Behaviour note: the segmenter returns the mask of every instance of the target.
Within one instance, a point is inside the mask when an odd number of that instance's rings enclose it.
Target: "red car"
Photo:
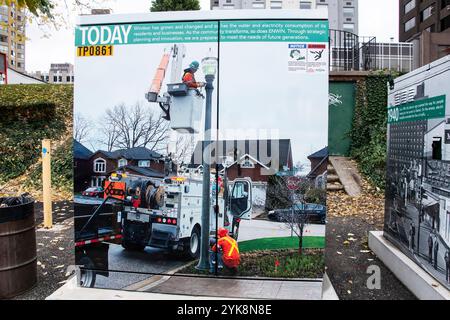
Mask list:
[[[104,194],[104,189],[101,187],[91,187],[82,192],[82,195],[85,196],[90,197],[103,198]]]

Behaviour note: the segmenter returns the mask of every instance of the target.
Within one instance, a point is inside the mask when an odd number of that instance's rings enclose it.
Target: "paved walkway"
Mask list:
[[[170,294],[175,295],[206,296],[228,298],[267,299],[302,300],[318,300],[322,299],[322,282],[289,281],[265,280],[220,279],[216,278],[195,278],[189,277],[175,276],[161,284],[147,290],[146,292]]]

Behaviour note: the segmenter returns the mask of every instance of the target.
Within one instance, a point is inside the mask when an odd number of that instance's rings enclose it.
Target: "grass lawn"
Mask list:
[[[243,253],[252,251],[261,250],[293,249],[298,249],[298,237],[286,237],[284,238],[268,238],[244,241],[238,243],[239,251]],[[314,249],[323,249],[325,246],[325,237],[303,237],[303,248]]]

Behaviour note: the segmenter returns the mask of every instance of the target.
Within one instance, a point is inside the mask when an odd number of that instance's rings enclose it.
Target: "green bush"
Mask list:
[[[356,85],[355,110],[352,130],[350,134],[352,142],[351,149],[351,155],[358,163],[361,172],[375,186],[383,190],[385,186],[386,156],[387,148],[387,122],[388,74],[382,73],[369,75],[365,80],[359,80]]]
[[[71,132],[72,128],[73,85],[43,85],[14,85],[0,86],[0,155],[0,183],[4,183],[24,174],[31,167],[39,161],[41,152],[41,140],[51,138],[54,142],[67,139],[72,136]],[[65,148],[55,152],[52,163],[54,172],[58,173],[59,177],[67,177],[60,182],[66,184],[68,177],[72,174],[67,161],[71,154],[68,143],[64,143]],[[40,168],[33,168],[34,171],[30,173],[30,178],[40,180]]]

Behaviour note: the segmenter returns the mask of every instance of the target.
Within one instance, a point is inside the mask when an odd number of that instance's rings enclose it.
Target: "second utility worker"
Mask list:
[[[205,86],[205,82],[197,82],[194,75],[197,71],[199,67],[199,62],[195,61],[193,61],[189,66],[188,68],[184,70],[184,74],[182,78],[183,83],[184,83],[190,88],[195,89],[200,88]]]

